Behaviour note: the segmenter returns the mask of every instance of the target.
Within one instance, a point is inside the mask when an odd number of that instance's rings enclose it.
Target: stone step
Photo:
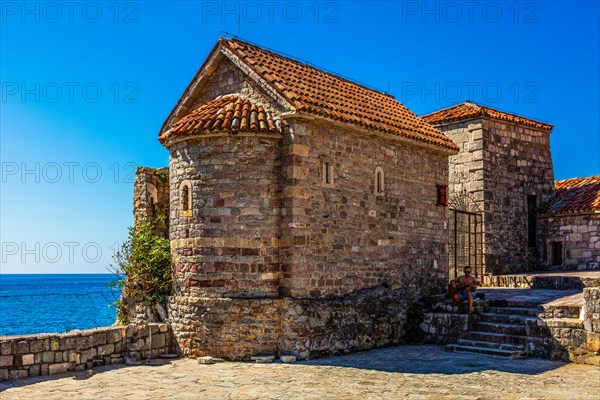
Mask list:
[[[527,300],[521,299],[508,299],[504,301],[505,303],[505,307],[512,308],[533,308],[537,309],[539,305],[538,301]]]
[[[474,329],[479,331],[490,332],[509,335],[526,335],[526,329],[525,325],[509,324],[504,323],[486,322],[478,322],[474,325]]]
[[[498,314],[511,314],[516,315],[533,316],[537,316],[541,311],[536,307],[531,308],[519,307],[490,307],[489,310],[490,312]]]
[[[497,342],[480,341],[474,340],[462,339],[458,339],[456,344],[464,346],[493,348],[496,349],[514,351],[519,352],[525,349],[525,345],[517,345],[505,343]]]
[[[535,320],[538,318],[524,315],[507,314],[499,313],[484,312],[479,314],[479,321],[484,322],[489,322],[507,324],[521,325],[525,325],[527,321],[531,320]]]
[[[505,350],[493,348],[473,346],[469,346],[454,344],[450,344],[445,346],[445,350],[451,352],[467,352],[498,356],[506,357],[510,357],[518,353],[518,351]]]
[[[480,341],[493,342],[523,346],[527,344],[527,342],[532,339],[524,335],[508,335],[500,333],[489,332],[483,331],[471,331],[467,334],[467,338],[471,340]]]

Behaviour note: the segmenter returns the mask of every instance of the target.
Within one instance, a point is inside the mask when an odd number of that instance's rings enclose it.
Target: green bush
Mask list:
[[[137,298],[141,296],[152,304],[160,304],[166,307],[167,297],[170,292],[172,283],[171,274],[171,264],[170,243],[168,239],[153,235],[153,225],[146,221],[133,228],[129,228],[129,237],[122,245],[114,257],[117,266],[113,268],[119,278],[111,284],[122,289],[121,300],[116,302],[117,310],[117,322],[122,323],[126,322],[127,311],[122,299],[131,298]],[[157,218],[157,223],[160,223],[159,219],[165,216]]]

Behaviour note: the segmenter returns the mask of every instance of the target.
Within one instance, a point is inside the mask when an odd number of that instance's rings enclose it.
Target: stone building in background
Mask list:
[[[552,199],[554,195],[554,177],[550,146],[551,125],[469,102],[461,104],[426,115],[421,117],[440,130],[461,148],[459,153],[450,157],[448,191],[450,214],[450,254],[451,276],[455,269],[459,274],[463,265],[474,265],[480,271],[495,274],[524,272],[539,269],[540,259],[539,246],[545,240],[538,235],[537,219],[539,207]]]
[[[139,170],[135,193],[142,196],[145,181],[147,200],[136,200],[136,219],[151,216],[150,197],[155,207],[169,210],[168,226],[172,252],[175,284],[167,312],[176,340],[183,354],[219,356],[242,360],[257,354],[295,354],[302,359],[398,343],[403,335],[407,306],[422,296],[444,290],[448,274],[447,241],[447,208],[439,200],[440,189],[447,186],[449,157],[459,150],[453,142],[390,96],[236,39],[220,39],[167,119],[158,138],[170,152],[169,189],[162,187],[151,170]],[[163,202],[166,192],[169,196],[168,208]]]
[[[544,240],[540,242],[540,250],[542,264],[553,270],[572,270],[599,269],[600,263],[600,175],[584,178],[574,178],[556,181],[556,199],[544,210],[540,232]]]

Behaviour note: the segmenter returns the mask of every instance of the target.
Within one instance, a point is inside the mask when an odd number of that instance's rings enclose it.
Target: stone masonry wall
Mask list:
[[[463,193],[467,194],[470,202],[483,213],[484,253],[484,261],[487,271],[496,274],[521,272],[534,269],[539,265],[535,246],[530,247],[528,241],[528,222],[527,195],[536,195],[538,206],[552,197],[554,184],[553,169],[550,151],[549,132],[487,118],[435,126],[441,130],[461,148],[460,154],[450,157],[449,199],[464,197]]]
[[[485,259],[487,270],[496,274],[520,272],[528,270],[535,270],[538,264],[535,246],[531,248],[528,243],[528,222],[527,195],[536,195],[538,206],[550,199],[554,193],[554,178],[550,147],[549,132],[492,120],[484,120],[483,128],[484,142],[484,217],[486,250]]]
[[[484,146],[483,129],[483,123],[480,119],[475,121],[461,122],[448,124],[437,127],[457,145],[460,149],[459,153],[448,158],[449,167],[448,190],[449,204],[453,207],[463,207],[463,211],[478,212],[484,210],[484,179],[483,150]]]
[[[155,230],[155,234],[162,237],[168,237],[169,191],[168,168],[157,169],[146,167],[138,167],[136,171],[136,178],[134,184],[134,226],[138,225],[143,221],[149,221],[156,224]],[[158,224],[157,221],[157,216],[164,216],[164,220]]]
[[[70,371],[79,371],[97,366],[123,363],[126,357],[132,357],[137,359],[154,358],[170,352],[171,344],[171,335],[166,324],[150,324],[142,326],[117,326],[70,332],[63,334],[44,334],[17,336],[6,336],[0,338],[0,381],[19,379],[43,375],[50,375]]]
[[[360,133],[331,124],[313,121],[289,120],[290,132],[284,139],[282,161],[283,196],[281,246],[283,276],[280,285],[282,294],[293,297],[315,297],[344,295],[360,289],[382,285],[395,289],[401,288],[406,298],[415,298],[444,289],[448,275],[446,207],[437,205],[437,185],[447,185],[447,156],[388,139]],[[375,191],[375,174],[378,167],[384,171],[384,191],[380,196]],[[325,162],[331,166],[331,183],[324,183],[323,170]]]
[[[188,356],[211,356],[237,360],[247,360],[256,355],[294,355],[300,359],[307,359],[345,353],[401,343],[406,321],[405,300],[400,290],[394,291],[380,286],[333,298],[306,299],[281,298],[273,299],[214,298],[183,296],[173,296],[169,306],[176,322],[173,326],[179,351]]]
[[[277,297],[280,268],[278,251],[280,207],[279,203],[280,147],[280,135],[274,134],[269,137],[251,134],[202,138],[177,144],[171,148],[170,175],[171,194],[170,235],[173,260],[176,295],[202,297]],[[181,187],[185,181],[191,184],[192,210],[186,211],[182,210]]]
[[[539,249],[541,256],[541,262],[545,265],[551,267],[560,267],[567,270],[581,269],[598,269],[600,265],[600,214],[581,214],[577,215],[563,215],[544,217],[540,222],[544,227],[542,231],[545,237],[545,241],[539,245]],[[556,266],[552,264],[551,243],[554,242],[562,243],[562,265]]]

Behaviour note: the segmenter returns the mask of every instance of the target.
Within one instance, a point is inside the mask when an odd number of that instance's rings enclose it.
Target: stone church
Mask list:
[[[420,297],[443,291],[451,271],[466,263],[479,266],[478,273],[519,271],[539,259],[537,243],[542,241],[534,210],[552,198],[554,185],[549,143],[551,125],[467,103],[420,118],[393,97],[241,40],[220,38],[163,125],[158,138],[170,154],[169,169],[138,168],[134,192],[134,221],[153,220],[159,215],[169,216],[156,230],[171,240],[174,284],[168,307],[169,320],[179,348],[187,356],[211,355],[243,360],[258,354],[292,354],[304,359],[399,343],[404,333],[407,307]]]

